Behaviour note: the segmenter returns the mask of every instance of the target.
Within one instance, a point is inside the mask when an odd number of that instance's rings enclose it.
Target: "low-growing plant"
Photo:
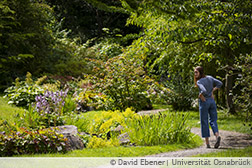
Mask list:
[[[182,143],[190,142],[192,139],[192,135],[190,131],[190,129],[186,122],[187,122],[187,119],[188,115],[186,115],[178,113],[173,113],[169,112],[168,114],[151,115],[142,116],[138,115],[131,119],[130,119],[125,120],[126,126],[124,131],[127,132],[130,138],[131,142],[140,145],[148,146],[165,144],[174,143]]]
[[[63,114],[70,113],[71,112],[75,112],[77,109],[77,102],[75,101],[74,100],[71,96],[67,96],[64,101],[65,101],[64,107],[63,110]]]
[[[94,136],[90,138],[88,144],[87,143],[87,148],[96,148],[109,147],[118,146],[120,145],[118,139],[114,138],[112,138],[109,140],[101,138]]]
[[[28,130],[24,128],[21,128],[17,131],[11,131],[10,133],[6,134],[7,133],[0,134],[0,156],[8,156],[24,154],[46,153],[65,152],[66,152],[67,146],[67,142],[66,144],[67,139],[61,134],[55,133],[57,132],[53,129],[30,130]]]
[[[13,104],[17,106],[20,106],[28,108],[29,104],[30,104],[35,101],[35,97],[40,94],[43,93],[44,90],[43,89],[40,85],[42,81],[40,80],[34,83],[33,79],[32,81],[32,77],[31,73],[27,72],[26,79],[25,81],[19,81],[20,79],[18,78],[16,79],[15,84],[14,86],[11,86],[4,91],[6,93],[5,98],[6,96],[9,100],[8,104]]]
[[[89,125],[92,121],[87,119],[87,118],[81,115],[77,115],[76,113],[70,113],[67,115],[63,116],[63,119],[66,125],[75,125],[78,129],[79,132],[84,132],[88,133],[89,131],[89,129],[90,125]]]
[[[129,108],[128,108],[123,112],[118,111],[120,110],[112,111],[105,111],[100,114],[102,115],[95,115],[95,117],[89,131],[92,134],[96,134],[101,137],[107,138],[107,134],[112,131],[120,125],[123,126],[125,126],[125,120],[132,118],[135,115],[139,115],[137,114]]]
[[[10,133],[10,131],[13,131],[17,130],[17,126],[13,123],[6,120],[0,118],[0,132],[3,133]]]
[[[36,102],[34,104],[30,104],[28,109],[22,114],[18,114],[16,121],[16,122],[19,127],[25,127],[36,128],[36,129],[42,126],[46,127],[62,125],[64,124],[64,114],[65,114],[72,111],[66,111],[68,110],[72,110],[75,106],[69,102],[68,101],[66,105],[65,101],[67,96],[67,89],[65,92],[61,91],[55,91],[57,92],[50,91],[46,91],[41,95],[36,96],[35,99]]]
[[[63,124],[63,120],[62,118],[64,110],[65,100],[66,99],[68,90],[64,91],[64,93],[61,89],[61,91],[52,92],[48,91],[45,91],[43,95],[36,96],[35,101],[36,99],[36,110],[40,117],[39,119],[41,123],[47,127],[52,126],[62,125]]]

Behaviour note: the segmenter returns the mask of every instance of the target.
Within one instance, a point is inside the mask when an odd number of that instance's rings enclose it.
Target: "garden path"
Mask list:
[[[222,139],[221,140],[220,147],[217,149],[213,148],[216,141],[215,137],[211,131],[210,143],[211,147],[212,148],[206,148],[206,146],[204,143],[202,146],[192,149],[181,150],[172,152],[163,153],[145,156],[148,157],[187,157],[199,154],[204,154],[214,152],[218,152],[223,150],[232,149],[239,149],[244,148],[250,146],[252,146],[252,138],[247,134],[239,133],[237,132],[220,130],[220,135]],[[165,110],[151,110],[149,111],[141,111],[137,113],[144,115],[145,114],[155,114]],[[192,127],[191,132],[197,135],[201,136],[201,133],[200,128],[193,128]]]

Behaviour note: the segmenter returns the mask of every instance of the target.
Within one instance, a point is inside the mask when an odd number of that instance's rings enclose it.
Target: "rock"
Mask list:
[[[124,133],[118,136],[118,140],[119,138],[120,145],[126,145],[130,143],[130,141],[128,133],[126,133],[128,132]]]
[[[118,132],[121,133],[123,129],[123,126],[119,125],[114,129],[110,131],[114,132]]]
[[[64,125],[62,126],[58,126],[56,127],[60,130],[57,130],[57,134],[58,133],[65,135],[77,135],[78,134],[78,130],[76,126],[72,125]]]
[[[64,137],[67,138],[67,142],[66,142],[68,146],[67,149],[68,150],[83,149],[84,147],[84,145],[81,138],[77,135],[78,133],[77,127],[73,125],[65,125],[63,126],[57,126],[58,130],[55,131],[58,133],[63,134]]]

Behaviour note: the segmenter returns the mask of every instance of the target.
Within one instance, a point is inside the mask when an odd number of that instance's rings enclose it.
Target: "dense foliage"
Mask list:
[[[63,135],[56,133],[55,130],[51,129],[35,130],[30,130],[32,131],[22,128],[21,128],[17,131],[11,131],[10,133],[6,134],[5,133],[1,134],[0,135],[0,157],[7,156],[17,155],[24,154],[45,153],[66,152],[66,149],[67,145],[66,140],[63,136]]]
[[[95,75],[89,76],[94,84],[93,87],[106,96],[106,100],[104,101],[105,109],[114,110],[118,109],[122,111],[129,107],[131,107],[138,111],[144,109],[151,109],[151,103],[149,99],[144,95],[144,91],[148,91],[148,83],[152,82],[150,78],[144,74],[142,67],[140,66],[138,62],[131,62],[123,57],[119,56],[118,57],[114,57],[110,59],[106,62],[96,67],[97,72]]]
[[[183,1],[170,1],[140,1],[134,9],[128,1],[123,1],[124,7],[132,14],[128,20],[128,24],[133,24],[144,28],[144,34],[129,47],[127,53],[131,56],[141,58],[143,62],[150,72],[155,73],[169,75],[175,75],[187,79],[194,66],[201,65],[205,67],[206,73],[210,73],[214,76],[221,76],[225,81],[225,90],[227,107],[231,113],[235,113],[235,110],[232,99],[233,98],[232,91],[236,78],[230,74],[237,60],[241,61],[240,53],[246,54],[251,54],[251,41],[252,37],[251,28],[251,5],[250,1],[243,1],[239,0],[231,1],[193,1],[189,0]],[[177,77],[172,76],[175,81]]]
[[[53,39],[50,27],[51,19],[53,19],[52,14],[52,9],[48,6],[42,3],[36,1],[24,0],[4,0],[0,2],[0,11],[1,15],[0,20],[0,55],[1,81],[0,85],[6,85],[10,83],[12,79],[19,76],[23,76],[27,71],[39,73],[49,67],[44,66],[46,65],[52,65],[50,61],[50,57],[51,47]]]
[[[176,114],[149,116],[139,116],[135,112],[152,108],[154,103],[171,105],[174,110],[189,110],[197,97],[197,91],[193,84],[193,68],[198,65],[204,66],[205,73],[222,80],[224,84],[221,90],[217,92],[216,97],[217,103],[228,109],[229,113],[243,116],[246,122],[251,122],[252,112],[252,84],[252,53],[252,3],[248,0],[228,0],[224,1],[214,0],[122,0],[118,1],[98,0],[2,0],[0,6],[0,91],[4,90],[10,104],[22,107],[26,109],[24,113],[16,115],[15,123],[10,123],[1,119],[1,129],[9,131],[1,134],[1,156],[26,153],[64,151],[63,141],[60,136],[55,140],[63,146],[52,145],[50,150],[47,141],[54,138],[54,133],[47,130],[45,135],[39,131],[29,130],[60,125],[67,123],[77,125],[79,129],[90,134],[81,136],[86,147],[93,148],[118,145],[117,134],[112,133],[116,127],[123,126],[128,133],[132,142],[138,145],[154,145],[185,141],[190,143],[191,137],[190,131],[186,124],[187,116]],[[93,121],[76,115],[91,110],[111,110],[103,113]],[[20,127],[27,127],[19,132],[11,132],[9,128],[19,131]],[[42,137],[41,144],[36,140]],[[16,79],[12,86],[10,84]]]
[[[231,75],[236,75],[238,76],[238,80],[236,82],[235,89],[239,89],[239,93],[236,93],[234,97],[235,103],[240,112],[240,116],[241,115],[245,114],[246,118],[245,122],[252,122],[252,77],[252,56],[251,54],[249,55],[241,55],[240,58],[243,61],[238,61],[238,62],[235,66],[235,73]],[[252,128],[251,124],[248,125],[250,126],[252,130]]]
[[[181,142],[190,143],[192,140],[192,134],[189,127],[187,125],[187,116],[182,115],[178,113],[169,113],[167,114],[152,115],[148,116],[149,115],[143,116],[136,116],[135,118],[126,120],[126,126],[125,130],[129,135],[131,142],[132,142],[138,145],[145,145],[149,146],[154,145],[158,145],[172,143],[183,143]]]

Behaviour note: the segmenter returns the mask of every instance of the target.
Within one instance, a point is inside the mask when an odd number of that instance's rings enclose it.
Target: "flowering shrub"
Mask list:
[[[154,82],[150,84],[147,91],[146,91],[143,93],[147,96],[146,97],[150,99],[152,103],[161,104],[168,104],[169,100],[169,96],[170,96],[172,91],[168,88],[164,87],[163,85],[158,83],[159,82]]]
[[[65,99],[67,95],[68,90],[67,89],[64,93],[61,89],[61,91],[51,92],[53,91],[45,91],[43,95],[40,95],[35,97],[36,103],[36,110],[39,114],[40,118],[40,122],[45,123],[43,124],[47,127],[54,125],[52,126],[62,125],[63,123],[62,117],[63,113],[63,109],[65,104]]]
[[[56,133],[54,129],[33,130],[29,131],[29,130],[22,128],[17,131],[11,131],[10,133],[6,134],[0,134],[0,156],[8,156],[24,154],[45,153],[66,152],[67,145],[66,143],[67,139],[62,136],[64,135]]]
[[[129,107],[134,108],[134,110],[139,111],[143,109],[152,109],[151,100],[145,96],[144,92],[148,90],[149,85],[152,81],[145,73],[143,69],[137,61],[132,61],[127,59],[122,56],[118,56],[110,59],[106,62],[97,62],[98,65],[94,68],[95,74],[87,76],[93,84],[89,89],[97,93],[101,93],[106,96],[106,100],[104,103],[105,110],[119,110],[123,111]]]
[[[92,108],[97,110],[100,109],[104,108],[104,106],[106,99],[106,95],[101,94],[93,92],[92,91],[85,88],[83,91],[78,94],[79,95],[74,98],[74,100],[79,103],[78,104],[77,110],[85,112],[91,110]]]

